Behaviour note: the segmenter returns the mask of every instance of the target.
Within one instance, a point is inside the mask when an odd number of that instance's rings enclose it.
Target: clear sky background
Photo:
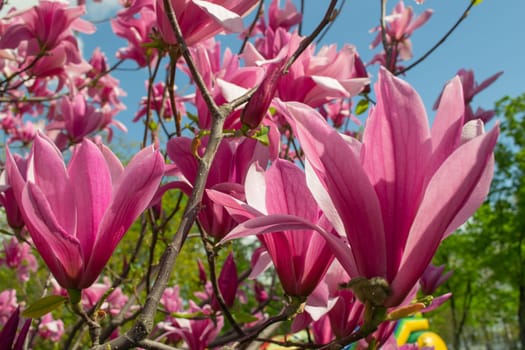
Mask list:
[[[473,107],[481,106],[486,109],[491,109],[495,101],[506,95],[515,96],[525,91],[525,27],[524,22],[525,0],[485,0],[479,5],[474,7],[467,18],[445,43],[424,62],[407,73],[404,78],[414,86],[421,95],[430,115],[432,115],[431,108],[444,83],[454,76],[460,68],[473,69],[477,80],[480,81],[499,71],[504,71],[504,75],[488,89],[475,98]],[[346,43],[354,44],[364,60],[368,61],[378,50],[370,51],[369,46],[375,35],[368,31],[379,23],[380,0],[347,0],[342,11],[320,45],[335,43],[340,47]],[[424,5],[418,5],[412,0],[405,0],[405,6],[412,6],[417,15],[429,7],[435,11],[428,23],[414,33],[412,40],[415,60],[419,57],[437,42],[453,25],[468,5],[469,0],[426,0]],[[101,4],[87,1],[89,19],[100,21],[98,32],[92,36],[82,36],[84,53],[88,56],[95,47],[100,46],[106,53],[111,62],[115,62],[114,52],[120,47],[126,46],[125,42],[111,35],[107,19],[111,17],[119,7],[118,0],[102,0]],[[124,101],[129,110],[120,114],[117,118],[129,127],[133,116],[137,109],[138,102],[145,92],[144,88],[145,74],[134,71],[120,71],[114,73],[128,94]],[[328,0],[305,0],[305,23],[303,33],[309,33],[322,17],[328,4]],[[10,0],[10,4],[21,6],[36,1],[18,0]],[[398,1],[389,0],[388,5],[388,14]],[[232,39],[219,36],[218,39],[225,38],[225,46],[232,43]],[[130,62],[124,65],[131,69],[134,64]],[[371,73],[376,76],[376,70],[372,69]],[[137,125],[130,130],[139,130]],[[299,4],[298,0],[293,2]]]

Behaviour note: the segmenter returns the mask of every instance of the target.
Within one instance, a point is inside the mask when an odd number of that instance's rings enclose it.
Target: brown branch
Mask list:
[[[260,17],[263,13],[263,10],[264,0],[260,0],[259,3],[255,17],[245,35],[245,37],[241,46],[239,50],[239,54],[242,54],[248,41],[250,36],[254,29],[256,24]]]
[[[308,46],[312,43],[315,38],[322,32],[323,28],[335,19],[336,11],[334,11],[335,7],[337,3],[337,0],[331,0],[329,5],[322,20],[309,36],[305,37],[301,42],[299,46],[295,52],[291,55],[283,69],[283,74],[286,74],[291,66]]]

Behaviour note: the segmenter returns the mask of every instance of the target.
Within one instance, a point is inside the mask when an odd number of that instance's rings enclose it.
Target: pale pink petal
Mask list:
[[[415,30],[423,25],[429,20],[433,13],[433,9],[427,9],[421,14],[407,27],[406,32],[410,34]]]
[[[327,208],[325,213],[335,227],[339,223],[329,216],[326,203],[318,200],[327,197],[323,192],[327,192],[345,228],[345,232],[351,245],[358,271],[363,276],[368,278],[386,275],[386,262],[384,232],[379,203],[373,188],[359,161],[352,150],[336,131],[331,128],[316,111],[303,104],[291,102],[285,105],[291,115],[292,125],[304,151],[306,158],[316,175],[323,188],[309,187],[323,212]]]
[[[447,229],[458,213],[467,204],[473,209],[474,203],[470,201],[471,194],[475,190],[483,176],[486,176],[487,164],[492,160],[492,153],[496,143],[499,131],[498,126],[490,132],[465,143],[450,156],[437,171],[430,181],[411,229],[410,234],[398,274],[392,284],[393,296],[388,300],[389,305],[398,305],[402,298],[417,281],[432,258]],[[478,201],[477,206],[482,204]]]
[[[118,157],[106,146],[100,143],[98,146],[107,163],[107,166],[111,175],[111,181],[113,186],[115,186],[122,173],[124,168]]]
[[[219,24],[223,27],[229,32],[233,32],[235,33],[242,32],[244,28],[243,24],[242,19],[237,13],[233,12],[218,4],[206,1],[200,0],[192,0],[193,3],[203,10],[215,20]]]
[[[443,91],[439,101],[439,106],[431,129],[432,136],[433,156],[432,165],[429,173],[432,174],[451,153],[459,146],[461,139],[462,126],[464,122],[464,102],[463,91],[460,78],[456,76],[455,78],[448,82]]]
[[[309,222],[301,218],[289,215],[269,215],[267,216],[257,217],[246,221],[242,223],[225,236],[220,243],[223,243],[235,239],[256,235],[277,232],[289,231],[293,234],[298,230],[312,230],[320,233],[327,242],[336,257],[344,268],[352,275],[357,276],[357,270],[352,258],[352,250],[344,240]]]

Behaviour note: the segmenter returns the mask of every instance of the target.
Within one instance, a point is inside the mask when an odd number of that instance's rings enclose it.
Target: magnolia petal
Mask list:
[[[223,27],[229,32],[237,33],[242,32],[244,28],[243,24],[242,19],[237,13],[233,12],[218,4],[206,1],[200,0],[193,0],[192,2],[207,13],[209,15],[219,24]]]
[[[270,256],[267,250],[263,247],[259,247],[254,253],[251,260],[251,272],[247,279],[255,279],[261,274],[269,268],[273,264]]]
[[[476,138],[462,145],[447,159],[434,175],[430,181],[411,229],[410,236],[405,249],[405,253],[396,277],[391,286],[394,294],[389,301],[389,305],[397,305],[402,297],[415,285],[432,258],[447,229],[465,205],[469,204],[471,208],[475,205],[469,199],[486,172],[487,164],[492,160],[492,153],[498,137],[499,128],[495,127],[491,132]],[[481,200],[477,205],[481,205]]]
[[[97,237],[98,227],[111,201],[112,193],[111,175],[104,157],[97,146],[86,138],[74,151],[69,167],[69,173],[76,203],[77,213],[77,224],[76,237],[81,243],[84,256],[89,258]]]
[[[234,229],[221,240],[220,244],[224,243],[231,240],[250,236],[275,232],[290,231],[292,234],[303,233],[298,230],[312,230],[320,233],[327,242],[336,257],[348,273],[353,276],[358,276],[358,274],[355,263],[353,259],[352,250],[345,240],[330,233],[316,225],[315,225],[304,219],[290,215],[268,215],[250,219],[242,223]]]
[[[443,91],[439,102],[439,106],[431,129],[433,150],[431,170],[428,173],[433,174],[446,158],[460,145],[462,129],[464,121],[464,107],[463,90],[460,78],[456,76],[455,78],[448,82]]]
[[[114,190],[117,183],[124,169],[123,165],[117,156],[106,146],[102,144],[97,145],[101,152],[105,159],[108,168],[111,175],[111,181],[113,185]]]
[[[76,238],[65,231],[57,220],[49,203],[41,189],[32,183],[28,183],[22,194],[21,201],[21,209],[24,215],[26,225],[35,244],[40,254],[61,286],[75,288],[74,281],[78,279],[82,274],[83,262],[83,253],[80,243]]]
[[[250,167],[247,173],[245,184],[245,188],[246,200],[249,205],[254,208],[258,211],[264,214],[268,213],[266,206],[266,182],[263,170],[261,168],[258,164],[254,163]]]
[[[96,278],[110,257],[113,251],[133,222],[149,204],[159,187],[160,181],[164,172],[164,160],[160,153],[152,147],[144,149],[135,156],[125,169],[120,179],[118,188],[113,195],[112,201],[100,224],[96,242],[91,256],[86,258],[87,272],[82,281],[82,286],[89,286]]]
[[[34,140],[34,144],[30,158],[28,169],[27,181],[35,183],[44,194],[55,215],[57,220],[66,232],[71,233],[76,232],[76,223],[77,217],[75,202],[69,178],[61,152],[55,145],[51,139],[38,133]]]
[[[318,204],[334,227],[340,226],[340,221],[344,224],[345,232],[352,249],[359,274],[350,276],[378,277],[386,275],[386,260],[384,232],[379,203],[374,190],[360,163],[353,151],[334,129],[330,127],[315,110],[303,104],[292,102],[285,105],[291,117],[291,123],[295,133],[299,139],[307,160],[316,176],[321,187],[308,184],[311,191]],[[336,219],[331,211],[334,207],[341,220]],[[327,192],[333,205],[327,205],[326,198]],[[352,267],[352,273],[357,271]]]
[[[192,152],[192,140],[186,137],[180,137],[176,138],[173,138],[167,142],[167,152],[169,157],[176,165],[183,175],[189,182],[193,182],[196,177],[198,168],[198,164],[196,159]]]
[[[385,69],[380,69],[379,80],[376,86],[377,104],[370,115],[365,128],[361,155],[364,169],[373,185],[381,206],[387,255],[387,280],[391,281],[395,275],[402,257],[403,251],[413,219],[416,213],[423,194],[425,177],[431,154],[430,132],[424,106],[417,92],[407,83],[395,77]],[[352,179],[347,179],[348,184],[352,184]]]
[[[238,222],[243,222],[254,217],[264,215],[256,209],[234,197],[226,193],[213,189],[209,189],[205,192],[211,200],[217,204],[224,206],[230,215]]]
[[[278,158],[265,173],[266,189],[265,197],[266,199],[266,207],[269,214],[275,214],[284,213],[300,217],[315,223],[319,216],[319,210],[313,197],[308,190],[304,173],[293,163]]]

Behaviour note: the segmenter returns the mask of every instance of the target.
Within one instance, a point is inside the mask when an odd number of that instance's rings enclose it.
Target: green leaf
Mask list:
[[[52,295],[40,299],[35,302],[22,312],[22,316],[29,318],[39,318],[44,315],[56,309],[66,302],[68,299],[67,297],[56,295]]]
[[[355,111],[356,115],[360,115],[364,113],[368,110],[369,106],[369,101],[366,99],[361,99],[356,106]]]
[[[260,130],[254,135],[252,137],[260,142],[264,145],[266,146],[269,145],[269,136],[268,138],[269,131],[269,127],[265,126],[262,126]]]
[[[239,323],[250,323],[258,320],[258,318],[251,314],[241,309],[237,310],[235,310],[234,316],[236,321]]]

